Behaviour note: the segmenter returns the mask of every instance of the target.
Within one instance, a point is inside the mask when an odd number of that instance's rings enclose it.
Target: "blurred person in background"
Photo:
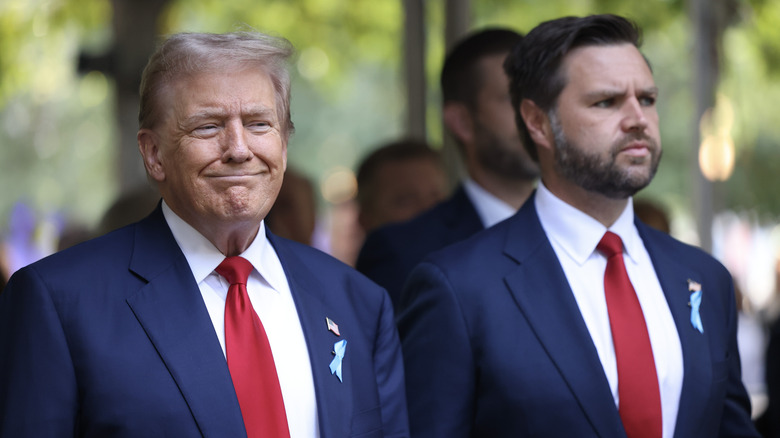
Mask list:
[[[387,289],[396,305],[403,284],[413,267],[429,253],[466,238],[511,216],[523,203],[531,193],[539,173],[538,167],[523,147],[515,122],[509,94],[509,81],[502,66],[507,54],[523,37],[518,33],[510,29],[492,28],[473,32],[457,43],[446,56],[441,74],[442,112],[444,125],[456,143],[467,174],[450,198],[410,221],[379,228],[367,236],[356,265],[357,269]]]
[[[411,218],[426,210],[447,197],[447,177],[440,154],[424,142],[410,139],[405,139],[380,146],[364,158],[358,167],[357,176],[358,193],[357,198],[359,208],[358,221],[363,230],[367,233],[385,224],[400,222]]]
[[[117,197],[103,214],[96,230],[96,236],[102,235],[140,220],[144,218],[156,208],[160,200],[160,194],[155,188],[149,185],[142,185],[121,194]]]
[[[780,438],[780,255],[777,255],[775,263],[775,292],[769,304],[765,310],[765,320],[768,326],[768,340],[765,352],[765,379],[767,398],[767,407],[756,423],[765,438]]]
[[[276,235],[308,245],[312,245],[312,240],[316,226],[317,214],[317,206],[314,187],[309,178],[288,166],[279,194],[273,206],[266,217],[265,221],[270,230]]]
[[[758,313],[753,309],[749,297],[745,296],[735,280],[734,287],[737,310],[737,341],[741,364],[741,377],[747,391],[751,398],[752,417],[755,418],[762,414],[766,407],[767,393],[765,378],[765,359],[767,344],[767,337],[766,328]]]
[[[633,199],[633,207],[635,215],[646,224],[660,231],[670,234],[671,230],[670,220],[667,212],[661,205],[654,201],[647,199]]]
[[[757,422],[759,428],[763,433],[765,438],[780,438],[780,319],[776,319],[771,324],[769,330],[769,339],[766,351],[765,368],[766,373],[765,378],[767,390],[768,401],[766,409]]]
[[[354,267],[360,249],[367,233],[382,225],[405,220],[423,211],[445,197],[447,192],[446,174],[439,153],[424,142],[412,139],[401,139],[380,146],[366,155],[358,165],[356,180],[356,196],[339,201],[332,205],[329,213],[330,233],[327,248],[328,252],[348,264]]]

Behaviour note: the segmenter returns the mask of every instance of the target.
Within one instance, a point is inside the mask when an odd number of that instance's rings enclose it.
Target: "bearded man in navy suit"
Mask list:
[[[167,39],[151,58],[142,77],[138,143],[146,170],[163,197],[158,209],[142,221],[54,255],[17,271],[0,297],[0,437],[222,437],[270,436],[248,426],[266,414],[265,409],[247,409],[266,393],[245,391],[236,376],[275,385],[279,426],[289,437],[408,436],[401,355],[390,301],[386,292],[347,266],[310,247],[274,236],[265,226],[263,220],[279,192],[287,162],[287,143],[293,128],[289,111],[290,79],[285,65],[293,50],[286,40],[244,31],[230,34],[178,34]],[[258,376],[260,363],[250,361],[236,373],[231,362],[257,345],[238,350],[229,348],[237,339],[226,327],[235,317],[225,307],[234,289],[245,289],[242,312],[252,316],[254,335],[262,325],[273,372]],[[237,256],[250,263],[247,279],[228,282],[218,267]]]
[[[406,367],[412,436],[426,437],[679,437],[755,437],[748,397],[741,382],[736,337],[736,310],[731,277],[723,266],[701,250],[682,243],[634,219],[631,196],[651,182],[662,154],[656,103],[658,92],[650,67],[638,49],[640,32],[631,21],[612,15],[560,18],[537,26],[515,48],[505,63],[519,128],[531,155],[539,161],[542,177],[537,190],[516,215],[473,237],[433,254],[414,269],[401,297],[399,325]]]

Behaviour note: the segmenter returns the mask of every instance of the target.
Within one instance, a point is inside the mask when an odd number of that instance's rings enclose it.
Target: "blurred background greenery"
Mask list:
[[[293,67],[292,115],[297,129],[289,145],[289,162],[320,186],[320,210],[324,216],[330,206],[350,197],[344,184],[368,150],[407,133],[405,88],[403,68],[404,6],[410,0],[115,0],[0,0],[0,233],[8,232],[14,207],[24,203],[37,220],[57,229],[73,223],[93,228],[113,200],[138,180],[143,168],[132,144],[134,121],[122,115],[123,94],[133,89],[139,72],[123,66],[123,54],[132,55],[125,41],[182,31],[224,32],[247,26],[288,38],[298,48]],[[471,0],[471,28],[503,25],[526,32],[541,21],[561,16],[608,12],[625,15],[637,21],[645,30],[644,51],[652,63],[661,92],[659,106],[665,155],[656,180],[640,196],[655,199],[671,212],[674,235],[694,244],[700,242],[697,224],[699,138],[706,139],[719,181],[711,183],[713,226],[712,251],[732,269],[757,302],[765,302],[774,290],[780,204],[774,185],[780,170],[780,118],[774,105],[780,100],[780,0]],[[425,21],[426,137],[434,145],[443,145],[439,108],[438,75],[445,50],[445,0],[422,0]],[[714,46],[717,52],[716,98],[710,123],[699,129],[695,88],[703,76],[694,64],[699,40],[692,18],[694,3],[718,12]],[[764,261],[752,261],[753,254],[765,256]],[[763,274],[750,274],[758,264]]]

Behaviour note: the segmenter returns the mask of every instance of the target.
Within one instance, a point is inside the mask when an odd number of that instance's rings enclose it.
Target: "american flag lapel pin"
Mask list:
[[[339,330],[338,325],[332,320],[328,317],[326,317],[326,319],[327,329],[333,333],[337,336],[341,336]]]

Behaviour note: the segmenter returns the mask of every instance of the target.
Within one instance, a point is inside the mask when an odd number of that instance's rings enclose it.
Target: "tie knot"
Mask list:
[[[216,272],[224,277],[231,285],[236,284],[246,284],[249,275],[253,268],[253,266],[249,261],[242,257],[238,256],[232,256],[224,259],[216,269]]]
[[[616,234],[612,232],[607,231],[602,238],[598,245],[597,244],[597,249],[601,252],[608,258],[609,258],[617,254],[621,254],[623,251],[623,246],[621,238]]]

